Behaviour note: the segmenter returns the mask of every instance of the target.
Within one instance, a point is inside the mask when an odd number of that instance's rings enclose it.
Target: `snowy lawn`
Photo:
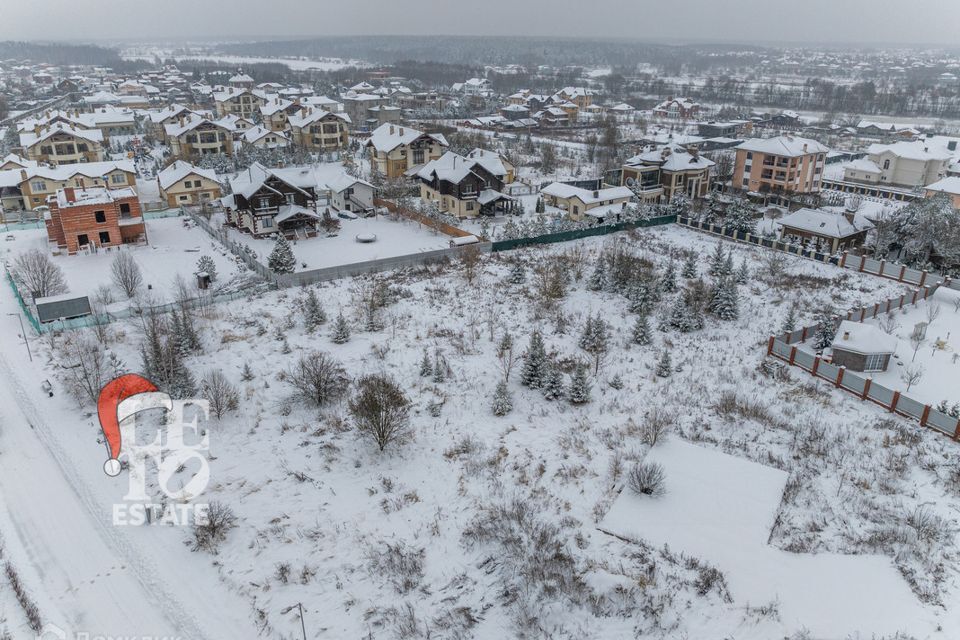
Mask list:
[[[172,300],[175,294],[175,278],[180,274],[190,287],[194,286],[197,261],[201,255],[210,255],[216,264],[219,284],[224,285],[234,278],[248,272],[230,253],[201,229],[185,225],[186,218],[174,217],[145,221],[149,245],[140,246],[124,246],[121,250],[130,253],[138,263],[143,275],[142,293],[149,293],[158,303]],[[53,261],[63,270],[70,293],[90,296],[93,300],[101,284],[109,287],[115,300],[110,309],[127,305],[123,291],[111,280],[111,264],[118,250],[111,250],[89,255],[66,255],[52,256]],[[10,231],[14,239],[0,244],[2,259],[12,265],[17,255],[34,248],[50,251],[45,230]]]
[[[418,223],[405,219],[395,221],[382,216],[352,220],[340,219],[341,227],[336,236],[330,237],[321,234],[314,238],[290,241],[297,260],[297,271],[301,271],[413,254],[448,248],[450,238]],[[230,239],[253,248],[259,262],[265,264],[275,244],[275,240],[268,238],[254,238],[233,228],[227,228]],[[356,242],[356,235],[375,234],[377,238],[373,243]]]
[[[601,251],[627,250],[661,276],[673,258],[679,288],[697,289],[717,240],[674,225],[483,257],[473,282],[460,262],[315,285],[329,322],[312,332],[304,326],[305,289],[285,290],[206,309],[197,319],[203,348],[185,358],[196,378],[218,368],[238,387],[241,406],[210,425],[212,483],[203,498],[228,504],[240,519],[215,556],[186,551],[182,529],[145,531],[144,542],[168,552],[173,567],[191,561],[201,570],[214,562],[225,591],[242,595],[249,607],[229,613],[265,638],[296,638],[301,624],[288,606],[302,601],[309,633],[322,637],[489,638],[803,638],[805,628],[831,638],[902,631],[917,637],[959,637],[956,536],[960,491],[956,443],[764,357],[766,341],[796,301],[804,325],[824,306],[844,309],[900,294],[902,285],[825,265],[729,243],[736,267],[746,261],[749,283],[739,287],[739,318],[725,321],[707,314],[702,329],[686,333],[656,328],[680,294],[667,292],[649,308],[650,345],[632,342],[637,315],[621,290],[593,290],[589,285]],[[326,351],[354,381],[363,374],[384,373],[397,380],[411,402],[411,441],[382,452],[356,432],[345,396],[319,407],[294,394],[290,370],[312,350]],[[490,411],[495,389],[503,377],[496,350],[505,332],[512,333],[517,354],[525,350],[537,328],[558,374],[555,400],[521,382],[523,362],[516,363],[507,384],[513,409],[500,418]],[[105,455],[99,428],[88,402],[78,424],[55,434],[107,505],[121,497],[127,482],[109,482],[100,471]],[[624,485],[627,474],[644,456],[659,456],[668,468],[665,510],[648,522]],[[579,345],[586,319],[596,313],[609,326],[608,350],[587,375],[589,402],[573,405],[568,398],[576,363],[592,359]],[[112,325],[103,343],[130,370],[140,370],[141,327],[133,321]],[[44,375],[63,381],[60,347],[72,334],[35,341]],[[339,238],[298,243],[317,248],[350,246],[354,223],[346,222]],[[877,615],[866,620],[864,602],[850,595],[846,614],[824,598],[867,593]],[[341,311],[353,332],[348,342],[334,344],[331,324]],[[76,416],[76,408],[59,384],[49,410]],[[682,277],[683,258],[698,252],[697,277]],[[656,373],[665,350],[673,360],[664,377]],[[599,530],[626,519],[620,537]],[[650,449],[655,425],[670,434]],[[374,295],[374,282],[389,285],[389,296]],[[381,300],[370,321],[368,300]],[[415,230],[415,224],[373,221]],[[827,589],[824,576],[844,581]]]

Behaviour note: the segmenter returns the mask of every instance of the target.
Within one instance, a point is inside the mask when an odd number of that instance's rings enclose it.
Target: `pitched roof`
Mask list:
[[[953,176],[944,178],[925,187],[926,190],[947,193],[953,195],[960,195],[960,177]]]
[[[558,198],[565,199],[576,197],[586,204],[592,204],[610,200],[629,198],[633,198],[633,192],[627,187],[614,187],[592,191],[563,183],[555,182],[540,190],[544,194]]]
[[[944,161],[952,158],[952,154],[938,145],[931,146],[922,140],[897,142],[892,144],[871,144],[867,149],[869,155],[880,155],[888,152],[900,158],[924,161],[934,160],[939,161]]]
[[[895,336],[889,335],[874,325],[844,320],[840,325],[831,346],[834,349],[839,349],[865,355],[872,354],[894,354],[897,346],[897,340]]]
[[[73,125],[57,122],[41,130],[39,134],[32,131],[24,132],[20,134],[20,142],[23,147],[32,147],[56,134],[68,134],[92,142],[99,143],[103,143],[103,135],[101,131],[97,129],[83,129]]]
[[[408,145],[423,136],[431,138],[443,146],[447,146],[447,142],[442,134],[426,134],[410,127],[400,126],[388,123],[380,126],[371,133],[367,145],[372,146],[379,152],[388,152],[402,145]]]
[[[842,214],[816,209],[802,208],[777,220],[780,225],[804,231],[824,237],[842,239],[863,232],[873,226],[865,220],[852,223]]]
[[[187,162],[177,160],[169,166],[162,170],[157,177],[160,187],[165,190],[174,184],[191,175],[196,175],[218,183],[220,182],[216,174],[213,170],[199,168]]]

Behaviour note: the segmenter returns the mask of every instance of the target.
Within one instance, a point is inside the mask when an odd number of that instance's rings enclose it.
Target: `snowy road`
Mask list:
[[[66,411],[61,398],[51,399],[27,392],[42,375],[37,362],[12,365],[25,354],[14,333],[0,334],[0,532],[6,547],[5,556],[16,566],[39,608],[44,622],[57,625],[72,637],[81,632],[97,635],[151,636],[186,639],[253,638],[257,635],[246,613],[250,608],[219,581],[208,556],[190,553],[183,545],[184,532],[170,529],[114,527],[111,521],[111,504],[79,472],[78,465],[90,455],[74,456],[65,449],[58,437],[81,421],[79,410]],[[33,637],[29,629],[11,629],[17,639]],[[2,306],[9,308],[9,297],[5,295]]]

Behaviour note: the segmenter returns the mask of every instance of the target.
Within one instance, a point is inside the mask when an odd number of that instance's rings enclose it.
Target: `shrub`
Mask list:
[[[237,517],[229,506],[219,502],[213,502],[209,504],[206,520],[194,523],[192,531],[193,535],[192,550],[197,551],[201,550],[216,553],[220,544],[225,540],[229,531],[237,526]]]
[[[665,486],[665,473],[662,466],[656,463],[640,462],[635,465],[628,473],[627,481],[631,490],[637,494],[654,497],[663,495],[666,491]]]

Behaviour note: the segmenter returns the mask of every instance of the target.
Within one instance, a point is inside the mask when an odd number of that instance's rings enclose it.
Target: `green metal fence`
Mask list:
[[[31,312],[28,306],[23,299],[16,284],[8,271],[5,271],[5,277],[11,288],[23,314],[24,314],[33,328],[39,333],[41,332],[40,325]]]
[[[657,226],[675,223],[677,218],[674,214],[642,220],[605,225],[548,234],[532,237],[496,241],[492,242],[492,251],[505,251],[535,245],[562,242],[583,238],[604,235],[620,231],[638,228]]]

